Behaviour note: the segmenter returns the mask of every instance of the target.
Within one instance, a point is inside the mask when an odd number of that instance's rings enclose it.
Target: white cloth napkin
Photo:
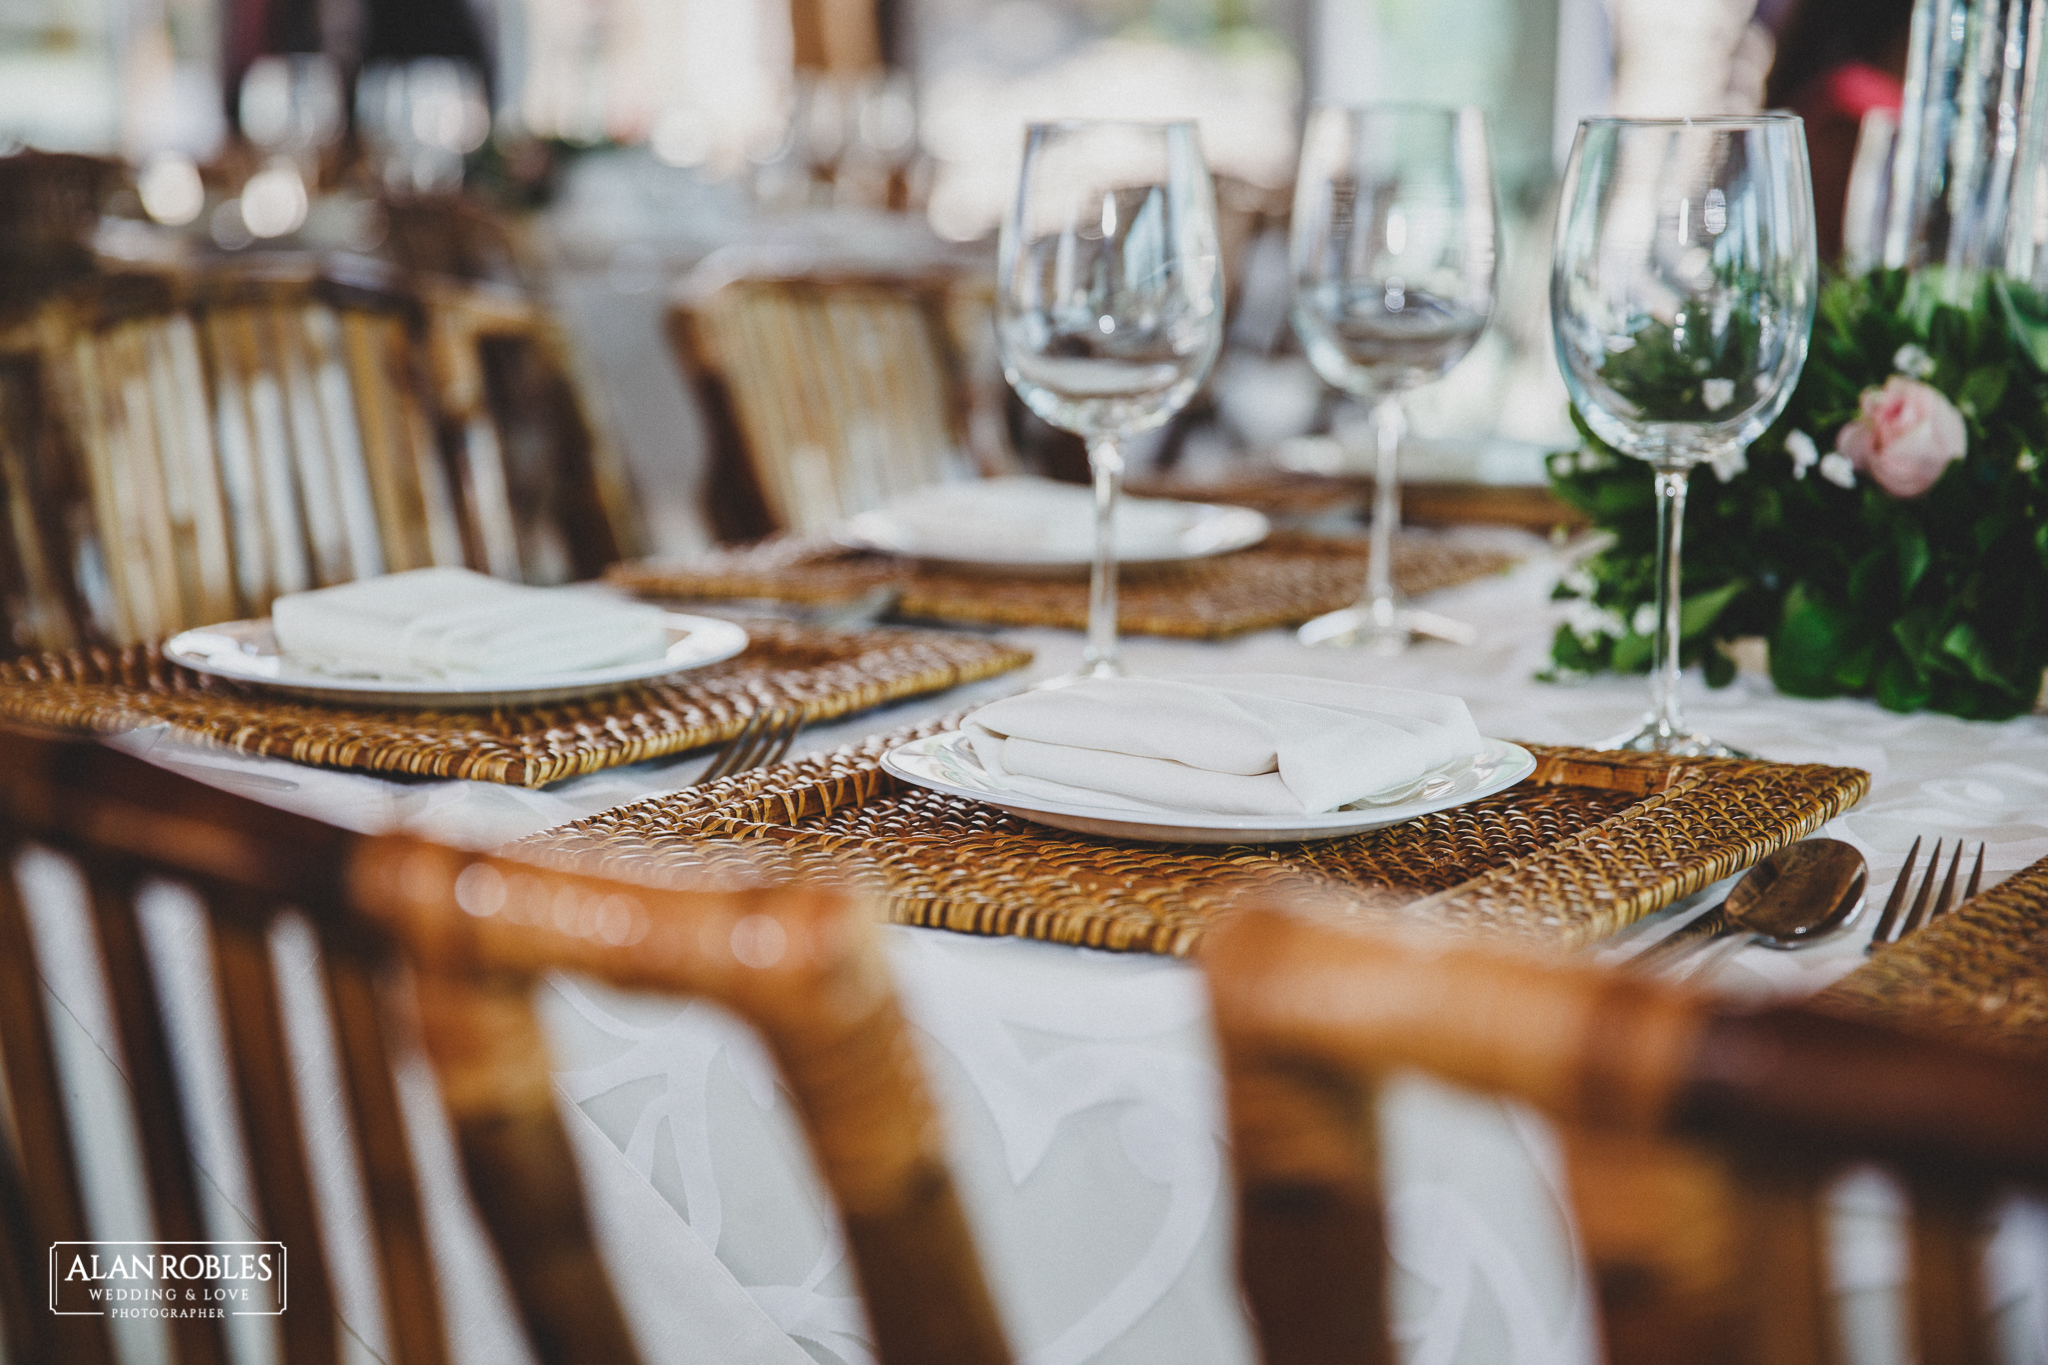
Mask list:
[[[1001,699],[972,713],[963,726],[981,765],[1017,793],[1114,809],[1247,815],[1319,814],[1354,804],[1402,800],[1430,772],[1479,755],[1484,744],[1463,701],[1451,696],[1307,677],[1263,675],[1103,679]]]
[[[280,650],[295,662],[334,675],[411,681],[543,677],[660,658],[670,644],[660,607],[619,600],[578,589],[541,589],[512,584],[461,568],[428,568],[278,598],[272,605],[272,626]]]
[[[978,560],[989,557],[1088,560],[1094,544],[1094,495],[1090,488],[1022,476],[935,485],[893,499],[881,510],[858,519],[854,529],[899,552],[943,559]],[[1126,558],[1170,557],[1185,552],[1181,540],[1202,513],[1199,505],[1170,500],[1124,498],[1118,504],[1115,520],[1119,556]]]

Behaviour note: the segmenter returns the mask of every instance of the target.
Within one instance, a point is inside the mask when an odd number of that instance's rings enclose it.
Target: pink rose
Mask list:
[[[1963,457],[1968,442],[1964,420],[1959,411],[1942,393],[1927,384],[1903,375],[1893,375],[1882,388],[1865,389],[1860,398],[1861,416],[1840,429],[1835,448],[1857,470],[1866,473],[1894,497],[1906,499],[1919,497],[1934,485],[1950,462]]]

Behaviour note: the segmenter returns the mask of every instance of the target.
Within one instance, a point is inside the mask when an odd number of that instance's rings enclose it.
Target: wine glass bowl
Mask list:
[[[1478,110],[1388,105],[1317,109],[1305,133],[1292,220],[1293,324],[1312,366],[1326,382],[1373,405],[1378,451],[1372,545],[1365,595],[1357,606],[1316,618],[1301,629],[1301,639],[1311,644],[1363,644],[1383,653],[1399,652],[1418,633],[1469,643],[1470,627],[1401,606],[1391,575],[1391,550],[1399,519],[1397,456],[1404,426],[1400,395],[1444,375],[1473,348],[1488,323],[1495,301],[1497,218],[1483,115]]]
[[[1703,756],[1733,752],[1686,727],[1678,696],[1683,512],[1689,471],[1704,459],[1730,471],[1789,402],[1805,358],[1817,289],[1817,256],[1803,124],[1795,115],[1653,120],[1599,118],[1582,121],[1566,171],[1553,264],[1551,303],[1557,355],[1569,391],[1588,428],[1604,442],[1653,466],[1659,515],[1658,636],[1652,675],[1653,709],[1642,727],[1614,746]]]
[[[1092,570],[1088,643],[1079,677],[1117,674],[1114,519],[1120,487],[1123,439],[1162,424],[1187,404],[1204,381],[1221,347],[1223,306],[1213,187],[1192,123],[1075,122],[1033,125],[1028,134],[1018,196],[1001,234],[998,288],[998,339],[1005,376],[1025,404],[1046,421],[1086,440],[1096,492],[1096,552]]]

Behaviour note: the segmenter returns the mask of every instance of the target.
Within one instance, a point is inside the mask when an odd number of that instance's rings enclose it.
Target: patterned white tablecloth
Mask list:
[[[1197,974],[1175,961],[894,928],[891,959],[945,1109],[970,1213],[1019,1350],[1030,1365],[1141,1362],[1235,1365],[1253,1358],[1230,1272],[1228,1171],[1206,1002]],[[703,1004],[629,997],[563,979],[546,999],[560,1087],[614,1269],[654,1361],[867,1361],[870,1349],[842,1249],[771,1069],[746,1031]],[[1574,1254],[1549,1134],[1539,1123],[1506,1108],[1415,1081],[1400,1084],[1387,1117],[1400,1332],[1415,1365],[1565,1365],[1597,1356],[1587,1280]],[[1793,701],[1746,673],[1729,690],[1687,693],[1696,723],[1726,741],[1772,758],[1865,767],[1876,779],[1869,799],[1825,831],[1864,850],[1880,900],[1915,834],[1987,840],[1993,880],[2048,854],[2048,721],[2036,716],[1999,724],[1888,714],[1867,701]],[[1395,661],[1303,648],[1279,631],[1222,644],[1129,640],[1128,663],[1143,672],[1300,671],[1462,694],[1486,734],[1549,743],[1590,743],[1628,728],[1644,706],[1641,682],[1536,683],[1555,621],[1543,556],[1512,573],[1436,596],[1431,605],[1480,627],[1477,647],[1424,646]],[[476,845],[494,844],[690,781],[696,758],[602,773],[535,793],[476,783],[396,783],[176,747],[147,731],[124,742],[209,781],[361,830],[403,828]],[[436,1139],[427,1141],[435,1229],[453,1266],[448,1291],[466,1362],[517,1362],[527,1355],[502,1327],[501,1296]],[[111,1162],[132,1142],[107,1058],[118,1053],[84,970],[60,945],[45,954],[74,1087]],[[1859,1304],[1858,1358],[1893,1357],[1896,1319],[1883,1302],[1904,1275],[1886,1186],[1865,1179],[1844,1189],[1844,1224],[1860,1230],[1837,1259],[1837,1285]],[[1020,630],[1004,636],[1038,653],[1034,670],[805,733],[797,752],[813,751],[999,695],[1075,663],[1077,636]],[[326,1199],[356,1359],[382,1359],[383,1332],[358,1205],[337,1145]],[[1994,1269],[2006,1333],[2027,1360],[2048,1360],[2038,1286],[2048,1283],[2038,1212],[2009,1218]],[[1803,996],[1861,962],[1860,940],[1785,955],[1746,949],[1720,971],[1730,989]],[[168,896],[148,910],[152,949],[190,990],[195,1030],[205,1027],[204,960],[193,919]],[[251,1207],[230,1127],[223,1120],[200,1146],[224,1224]],[[313,1114],[333,1133],[340,1113],[323,1031],[299,1018],[293,1027]],[[98,1236],[145,1235],[133,1188],[98,1201]],[[63,869],[44,858],[26,869],[46,910],[71,893]],[[220,1076],[186,1078],[218,1118],[226,1099]],[[304,971],[305,944],[286,933],[277,946],[287,968]],[[408,1090],[430,1140],[435,1136],[424,1078]],[[131,1343],[146,1351],[154,1335],[136,1325]]]

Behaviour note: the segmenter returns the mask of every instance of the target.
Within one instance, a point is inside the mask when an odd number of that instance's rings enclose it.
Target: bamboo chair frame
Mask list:
[[[840,1208],[882,1359],[895,1365],[1001,1365],[1010,1358],[940,1146],[937,1119],[889,981],[869,906],[845,891],[734,880],[722,889],[662,887],[578,877],[404,837],[362,837],[203,785],[98,744],[0,729],[0,849],[9,860],[31,840],[70,855],[83,866],[145,1152],[146,1182],[160,1239],[201,1226],[183,1109],[136,917],[135,890],[146,879],[172,879],[196,890],[206,907],[245,1147],[253,1164],[261,1235],[288,1244],[293,1282],[281,1343],[293,1365],[337,1359],[337,1326],[266,934],[284,907],[302,911],[317,935],[396,1361],[437,1365],[449,1356],[392,1067],[393,1033],[383,994],[407,984],[476,1209],[502,1263],[529,1340],[545,1365],[632,1361],[638,1356],[600,1259],[553,1091],[533,995],[541,973],[572,969],[617,985],[705,996],[731,1009],[761,1032],[791,1089],[827,1186]],[[85,1237],[84,1206],[22,898],[11,875],[0,879],[0,1051],[13,1134],[0,1127],[0,1311],[20,1365],[97,1365],[112,1358],[103,1320],[38,1313],[36,1247]],[[179,1365],[225,1359],[217,1323],[180,1323],[173,1344]]]
[[[276,594],[428,565],[465,565],[505,577],[590,577],[638,548],[625,480],[578,403],[566,348],[554,327],[517,291],[396,275],[369,264],[283,259],[203,275],[103,275],[58,290],[0,320],[0,605],[0,653],[139,643],[202,624],[264,613]]]
[[[1726,1314],[1738,1329],[1723,1341],[1692,1341],[1603,1303],[1609,1359],[1619,1362],[1715,1359],[1770,1365],[1833,1365],[1842,1350],[1827,1291],[1819,1187],[1848,1162],[1881,1161],[1901,1171],[1914,1197],[1912,1321],[1923,1363],[1971,1365],[1990,1359],[1981,1276],[1982,1230],[1988,1196],[2002,1185],[2048,1183],[2048,1076],[2017,1059],[1790,1006],[1744,1012],[1720,1000],[1585,966],[1422,940],[1370,937],[1269,909],[1246,912],[1215,927],[1201,952],[1215,1003],[1239,1180],[1239,1264],[1266,1365],[1392,1361],[1383,1291],[1386,1267],[1372,1101],[1376,1077],[1393,1068],[1419,1069],[1470,1089],[1522,1101],[1565,1127],[1618,1145],[1683,1142],[1719,1155],[1737,1208]]]
[[[987,290],[942,267],[894,272],[850,267],[793,268],[726,257],[709,260],[678,287],[666,319],[672,348],[705,416],[711,448],[706,507],[721,542],[749,541],[776,532],[814,535],[901,492],[939,482],[956,463],[984,475],[1005,472],[1014,462],[1002,432],[1003,391],[987,350],[993,346]]]

